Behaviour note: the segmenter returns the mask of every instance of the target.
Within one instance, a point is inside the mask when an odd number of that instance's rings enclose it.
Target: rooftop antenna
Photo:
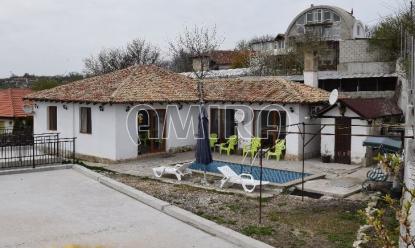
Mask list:
[[[335,89],[330,93],[329,98],[329,104],[332,105],[336,104],[336,103],[338,99],[338,91],[339,90]]]

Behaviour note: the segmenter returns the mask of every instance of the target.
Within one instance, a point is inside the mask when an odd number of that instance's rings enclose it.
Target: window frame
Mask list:
[[[323,10],[321,9],[317,9],[314,13],[315,16],[314,17],[316,23],[322,23],[323,21]]]
[[[332,20],[332,12],[329,10],[324,10],[323,13],[323,21],[326,22],[331,22]],[[328,18],[326,18],[326,14],[328,14]]]
[[[310,12],[307,12],[306,15],[306,24],[310,24],[314,23],[314,14],[311,10]],[[311,20],[308,18],[311,17]]]
[[[50,131],[57,131],[57,106],[48,106],[47,109],[47,129]],[[55,115],[53,116],[52,117],[52,112]],[[53,119],[51,118],[54,117]]]
[[[80,107],[79,110],[79,132],[83,134],[92,134],[92,111],[90,107]],[[86,111],[86,121],[85,119],[84,121],[84,117],[83,112]],[[87,124],[83,124],[84,122],[85,120]]]

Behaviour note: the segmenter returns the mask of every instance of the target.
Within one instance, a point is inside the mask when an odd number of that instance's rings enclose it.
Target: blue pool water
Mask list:
[[[283,184],[295,180],[302,178],[302,173],[300,172],[289,171],[285,170],[281,170],[263,167],[263,180],[278,184]],[[260,180],[260,167],[256,166],[252,166],[220,161],[213,161],[212,163],[208,164],[206,168],[207,172],[216,173],[220,173],[217,168],[223,166],[227,165],[238,174],[245,173],[252,174],[255,179]],[[205,165],[194,162],[190,167],[190,169],[194,170],[205,171]],[[312,174],[304,173],[304,177],[310,176]]]

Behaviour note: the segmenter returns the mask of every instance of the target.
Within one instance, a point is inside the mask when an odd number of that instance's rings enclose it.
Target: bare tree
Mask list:
[[[173,56],[180,56],[181,53],[185,53],[189,55],[193,58],[200,58],[200,70],[195,71],[192,67],[194,73],[197,78],[202,79],[206,76],[206,72],[208,69],[208,63],[207,59],[212,52],[218,48],[223,41],[223,39],[219,38],[217,34],[216,26],[210,27],[201,27],[195,26],[190,29],[186,27],[183,33],[179,34],[176,40],[169,43],[170,50]]]
[[[157,64],[161,63],[160,56],[160,50],[158,47],[154,46],[142,39],[135,39],[127,44],[126,48],[121,48],[105,49],[101,50],[97,56],[91,56],[88,58],[84,59],[85,72],[90,75],[98,75],[111,72],[117,70],[126,68],[133,65],[148,64]]]

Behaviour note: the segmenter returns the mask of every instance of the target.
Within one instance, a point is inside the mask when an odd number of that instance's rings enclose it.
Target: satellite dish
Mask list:
[[[239,110],[236,110],[234,114],[234,118],[237,123],[243,123],[243,122],[245,119],[245,112],[243,110],[237,109]]]
[[[23,111],[27,114],[32,114],[33,112],[33,106],[29,105],[24,105],[23,107]]]
[[[329,100],[330,105],[333,105],[337,102],[338,98],[338,91],[339,90],[335,89],[330,93]]]

